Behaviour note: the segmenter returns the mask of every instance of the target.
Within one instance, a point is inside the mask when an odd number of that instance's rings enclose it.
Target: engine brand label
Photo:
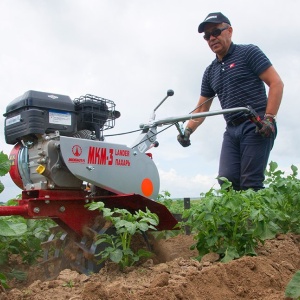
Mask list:
[[[128,159],[130,155],[130,151],[129,150],[108,148],[94,147],[89,147],[88,156],[88,164],[108,165],[109,166],[115,165],[118,166],[130,166],[130,160]]]
[[[51,110],[50,112],[49,110],[49,123],[53,124],[66,125],[71,125],[71,113],[67,112],[64,112]]]

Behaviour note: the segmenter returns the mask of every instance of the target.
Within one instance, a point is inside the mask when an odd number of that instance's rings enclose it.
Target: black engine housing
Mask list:
[[[84,130],[88,130],[93,131],[97,139],[101,139],[102,135],[101,132],[106,129],[113,128],[115,119],[120,116],[120,113],[115,111],[115,105],[113,101],[91,95],[87,95],[77,98],[73,101],[69,96],[44,92],[29,90],[21,96],[15,99],[7,106],[5,115],[5,135],[6,143],[11,144],[15,144],[20,141],[34,138],[38,135],[48,134],[57,131],[63,136],[73,136],[77,131]]]

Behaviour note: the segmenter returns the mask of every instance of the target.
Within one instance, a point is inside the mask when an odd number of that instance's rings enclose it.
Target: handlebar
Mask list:
[[[138,152],[144,153],[148,150],[155,145],[157,132],[157,127],[163,125],[175,125],[179,133],[179,134],[183,135],[183,129],[178,122],[210,116],[221,115],[231,113],[240,112],[244,112],[253,123],[260,129],[262,125],[259,115],[256,112],[251,106],[241,107],[211,111],[190,114],[162,119],[155,121],[155,112],[160,105],[170,96],[173,96],[174,92],[173,90],[168,90],[167,95],[156,107],[153,112],[149,122],[147,123],[140,124],[140,128],[142,131],[138,138],[135,142],[131,148]]]
[[[140,127],[142,129],[150,128],[163,125],[173,124],[177,122],[200,118],[202,117],[218,115],[231,113],[238,112],[242,112],[249,113],[251,112],[249,108],[247,107],[238,107],[236,108],[226,109],[220,110],[203,112],[174,117],[171,117],[155,121],[148,123],[141,124]]]

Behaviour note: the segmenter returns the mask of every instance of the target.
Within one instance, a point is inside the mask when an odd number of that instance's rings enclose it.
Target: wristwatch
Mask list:
[[[276,120],[276,115],[271,114],[267,113],[263,116],[266,118],[266,117],[270,117],[275,120]]]

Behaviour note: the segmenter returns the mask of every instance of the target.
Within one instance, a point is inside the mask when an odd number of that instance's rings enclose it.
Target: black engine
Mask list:
[[[88,94],[72,100],[69,96],[36,91],[30,90],[14,100],[7,106],[5,115],[5,135],[6,143],[11,144],[15,144],[20,141],[24,141],[31,140],[41,135],[56,132],[63,136],[71,136],[86,137],[103,140],[103,131],[114,127],[116,118],[120,116],[119,112],[115,110],[115,105],[113,101]],[[84,134],[79,133],[84,131]]]

